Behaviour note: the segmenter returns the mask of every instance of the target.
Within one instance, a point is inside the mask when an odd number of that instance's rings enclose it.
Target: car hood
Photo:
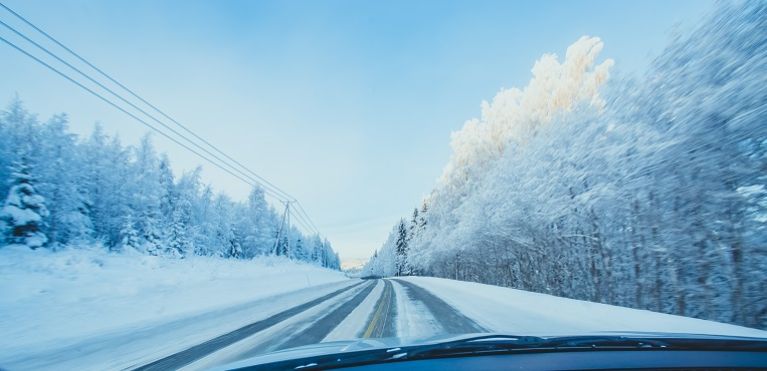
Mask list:
[[[404,338],[394,337],[390,338],[360,339],[341,341],[325,342],[272,352],[245,359],[216,368],[213,370],[227,370],[291,360],[334,354],[338,354],[377,349],[387,349],[387,351],[396,352],[401,347],[408,347],[434,344],[491,335],[508,336],[510,334],[504,334],[472,333],[474,334],[444,335],[425,338]],[[565,336],[597,336],[601,335],[612,336],[666,338],[712,339],[738,339],[738,337],[702,334],[649,332],[608,331],[610,332],[566,333],[544,333],[524,334],[524,336],[554,337]],[[515,337],[521,334],[514,334]]]
[[[472,337],[478,334],[467,334],[459,336],[439,336],[428,338],[400,338],[396,337],[386,338],[369,338],[340,341],[325,342],[293,348],[267,353],[225,365],[213,370],[227,370],[288,360],[332,354],[352,352],[375,349],[395,349],[402,346],[423,345]]]

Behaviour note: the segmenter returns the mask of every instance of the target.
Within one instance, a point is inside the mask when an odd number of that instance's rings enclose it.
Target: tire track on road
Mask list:
[[[374,289],[376,283],[370,283],[367,287],[363,289],[352,298],[329,313],[296,335],[281,343],[273,349],[266,347],[268,351],[274,350],[278,350],[319,343],[361,303]]]
[[[403,280],[397,279],[396,282],[405,288],[409,297],[413,300],[417,300],[424,304],[434,318],[447,334],[461,334],[472,333],[489,332],[489,331],[461,313],[440,298],[425,289],[410,282]]]
[[[197,345],[147,364],[133,369],[142,371],[159,370],[178,369],[221,349],[253,335],[263,330],[283,321],[347,291],[355,288],[365,283],[361,282],[356,284],[337,290],[321,297],[278,313],[265,319],[255,322]]]

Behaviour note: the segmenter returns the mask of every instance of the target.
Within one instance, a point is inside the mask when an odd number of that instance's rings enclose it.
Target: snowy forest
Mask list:
[[[604,44],[597,37],[583,37],[568,48],[563,60],[546,53],[533,66],[531,79],[526,87],[501,90],[490,103],[483,102],[481,118],[469,121],[451,137],[452,155],[435,188],[410,215],[395,225],[388,239],[364,267],[363,275],[427,275],[486,283],[555,295],[757,327],[767,328],[767,86],[767,2],[728,3],[717,4],[717,10],[689,32],[677,32],[641,76],[610,76],[614,61],[598,58]]]
[[[282,217],[267,202],[262,188],[253,189],[246,202],[236,202],[224,194],[215,192],[201,181],[201,167],[175,178],[168,157],[156,152],[148,135],[136,147],[122,145],[119,138],[107,136],[98,124],[88,139],[80,139],[68,131],[67,115],[57,115],[42,123],[26,109],[17,97],[0,115],[0,196],[4,199],[0,213],[0,247],[13,244],[52,250],[96,245],[115,253],[130,252],[175,258],[194,256],[214,256],[236,259],[247,259],[267,255],[285,256],[293,260],[309,262],[333,269],[340,269],[340,261],[329,242],[318,235],[304,235],[296,228],[278,233],[283,222]]]

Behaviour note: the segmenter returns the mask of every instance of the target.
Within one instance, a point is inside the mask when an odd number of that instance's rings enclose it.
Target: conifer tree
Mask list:
[[[21,160],[15,163],[11,174],[10,189],[3,208],[0,212],[0,218],[4,225],[4,238],[7,243],[25,245],[32,249],[36,249],[45,245],[49,241],[44,232],[46,225],[45,219],[49,214],[44,199],[36,190],[34,185],[35,181],[31,175],[27,163],[26,157],[22,156]]]

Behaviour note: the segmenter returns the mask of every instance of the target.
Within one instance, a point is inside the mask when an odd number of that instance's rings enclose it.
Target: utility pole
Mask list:
[[[290,205],[291,201],[286,201],[286,213],[287,229],[286,233],[287,241],[286,253],[286,257],[290,258],[290,254],[291,250],[290,241],[291,240],[290,235],[291,228],[290,221]]]
[[[289,209],[290,201],[285,201],[285,209],[275,242],[273,249],[274,255],[279,255],[280,240],[282,236],[282,232],[285,226],[286,222],[287,222],[289,226]],[[288,245],[289,243],[289,227],[288,229]]]

